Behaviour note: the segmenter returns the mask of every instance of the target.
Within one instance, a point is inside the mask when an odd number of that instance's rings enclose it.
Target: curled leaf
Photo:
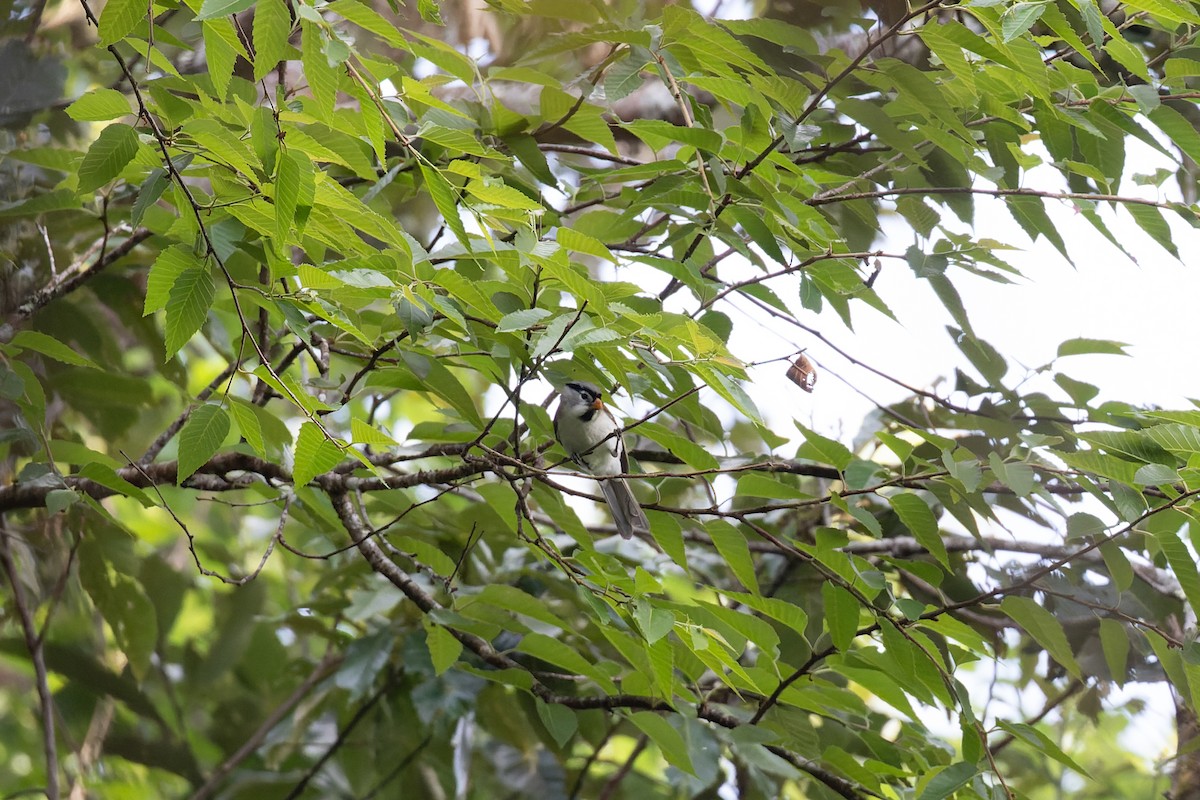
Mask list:
[[[795,360],[789,368],[786,374],[789,379],[805,391],[811,393],[814,389],[817,377],[815,367],[809,358],[802,353]]]

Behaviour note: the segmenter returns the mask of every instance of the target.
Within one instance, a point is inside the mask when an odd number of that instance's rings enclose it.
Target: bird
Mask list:
[[[593,384],[582,382],[568,382],[559,393],[559,402],[554,419],[555,436],[572,460],[590,474],[604,476],[628,473],[628,458],[621,435],[621,425],[603,403],[601,390]],[[625,480],[620,478],[597,481],[612,513],[615,526],[623,538],[630,539],[635,532],[649,533],[649,524],[641,507]]]

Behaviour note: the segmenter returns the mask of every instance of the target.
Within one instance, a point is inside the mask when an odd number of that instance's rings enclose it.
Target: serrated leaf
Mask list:
[[[204,0],[196,17],[197,22],[214,18],[227,16],[239,13],[248,9],[254,5],[254,0]]]
[[[198,407],[190,416],[178,435],[178,458],[176,483],[180,485],[212,457],[224,440],[230,429],[230,419],[228,413],[219,405],[211,403]]]
[[[224,98],[227,92],[235,63],[239,56],[247,57],[230,19],[222,18],[210,19],[202,23],[205,59],[215,95],[219,99]]]
[[[541,212],[545,209],[541,204],[531,199],[518,190],[502,183],[497,182],[491,183],[472,179],[466,186],[466,190],[469,194],[485,203],[510,208],[535,212]]]
[[[250,404],[237,398],[230,398],[229,412],[238,426],[239,434],[261,458],[267,455],[263,431],[254,407]]]
[[[824,622],[834,647],[843,653],[848,650],[858,630],[859,602],[853,594],[844,588],[832,582],[826,582],[820,587],[824,604]]]
[[[1029,464],[1022,462],[1005,462],[997,453],[993,452],[989,454],[989,465],[998,480],[1013,491],[1017,495],[1023,497],[1028,496],[1032,491],[1035,484],[1033,471]]]
[[[276,228],[280,239],[286,239],[293,226],[302,233],[315,197],[315,171],[311,160],[295,150],[287,150],[279,159],[276,180],[275,213]]]
[[[928,782],[917,800],[944,800],[971,781],[974,776],[978,773],[978,769],[974,764],[962,761],[938,770]]]
[[[1180,475],[1176,470],[1166,465],[1154,463],[1145,465],[1139,468],[1134,476],[1135,482],[1142,485],[1153,486],[1172,485],[1180,481]]]
[[[136,130],[130,126],[122,123],[115,123],[106,127],[92,144],[79,167],[78,176],[78,190],[85,193],[92,192],[116,178],[137,153],[139,142]]]
[[[574,711],[568,707],[558,704],[548,704],[537,698],[535,705],[539,718],[560,748],[565,747],[575,733],[578,728],[578,720]]]
[[[147,281],[146,296],[144,306],[144,316],[165,308],[169,299],[171,289],[181,274],[189,269],[201,269],[204,263],[194,255],[193,249],[184,245],[178,244],[162,250],[150,269]]]
[[[1033,726],[1025,723],[1011,722],[998,718],[997,724],[1003,729],[1032,745],[1035,751],[1049,756],[1063,765],[1081,775],[1091,779],[1091,775],[1064,752],[1060,748],[1051,738]]]
[[[436,675],[441,675],[457,661],[462,650],[462,644],[447,628],[432,622],[426,629],[426,642]]]
[[[326,120],[331,117],[337,91],[338,75],[330,65],[323,49],[325,38],[317,25],[305,20],[302,24],[301,45],[301,59],[314,99],[313,109],[319,119]]]
[[[65,344],[46,334],[37,331],[27,330],[21,330],[14,336],[11,343],[24,349],[31,350],[66,364],[100,369],[97,364]]]
[[[652,601],[644,599],[637,602],[634,612],[634,617],[638,625],[649,644],[653,644],[667,635],[674,628],[675,616],[673,612],[654,605]]]
[[[159,200],[169,184],[166,170],[162,168],[156,168],[150,172],[140,189],[130,214],[130,224],[136,227],[140,225],[146,211]]]
[[[137,500],[145,507],[156,505],[147,493],[120,476],[112,466],[93,461],[88,463],[75,474],[79,477],[85,478],[119,493]]]
[[[435,167],[429,166],[422,162],[420,168],[427,188],[434,203],[445,222],[460,243],[466,245],[470,242],[459,214],[457,192],[449,182]]]
[[[1124,349],[1130,345],[1120,342],[1079,337],[1061,342],[1056,353],[1058,357],[1088,354],[1095,354],[1128,355]]]
[[[556,232],[556,239],[561,246],[568,249],[594,256],[616,263],[616,259],[610,250],[598,239],[588,234],[565,227],[559,227]]]
[[[1102,520],[1091,514],[1084,512],[1078,512],[1070,515],[1067,520],[1066,530],[1068,539],[1078,538],[1090,536],[1103,536],[1107,531],[1107,527]]]
[[[165,338],[166,360],[170,360],[200,329],[206,320],[208,312],[215,298],[215,285],[206,266],[186,268],[178,276],[171,287],[166,305]]]
[[[889,503],[900,519],[921,545],[927,549],[937,560],[949,569],[949,561],[945,544],[940,534],[937,519],[932,510],[922,497],[912,493],[906,492],[888,497]]]
[[[1187,546],[1172,530],[1154,533],[1154,540],[1166,558],[1169,565],[1193,610],[1200,609],[1200,572],[1198,572],[1196,563]]]
[[[104,6],[99,16],[98,23],[99,45],[107,46],[118,42],[130,33],[147,16],[149,7],[144,0],[109,0]]]
[[[840,471],[845,469],[853,459],[853,454],[845,445],[821,435],[796,422],[796,426],[806,438],[797,452],[798,457],[815,461],[819,463],[832,465]]]
[[[1100,620],[1099,634],[1106,663],[1108,667],[1111,679],[1119,686],[1124,685],[1128,664],[1128,654],[1131,646],[1129,633],[1121,622],[1103,616]]]
[[[307,485],[313,478],[330,470],[342,460],[343,454],[341,448],[329,440],[317,425],[307,420],[302,426],[297,437],[294,452],[293,485],[297,488]]]
[[[130,99],[120,92],[107,88],[101,88],[90,91],[83,95],[66,108],[67,114],[77,121],[106,121],[131,114]]]
[[[387,447],[397,445],[396,441],[376,428],[357,418],[352,418],[351,423],[351,440],[356,443]]]
[[[652,712],[636,712],[630,716],[630,721],[654,743],[668,763],[689,774],[695,775],[695,771],[685,742],[681,734],[662,717]]]
[[[703,470],[711,470],[719,468],[719,461],[702,446],[660,424],[647,422],[638,427],[638,432],[660,445],[692,467]]]
[[[439,26],[444,24],[441,17],[440,7],[437,0],[418,0],[417,5],[419,14],[422,20],[428,23]]]
[[[1200,427],[1182,424],[1173,423],[1154,426],[1146,430],[1145,434],[1154,442],[1170,452],[1186,457],[1196,453],[1200,453]]]
[[[1054,615],[1030,598],[1015,596],[1008,596],[1001,603],[999,608],[1031,636],[1047,653],[1073,676],[1077,678],[1081,677],[1080,667],[1075,659],[1061,623]]]
[[[1185,117],[1179,112],[1167,105],[1161,105],[1149,115],[1149,119],[1165,133],[1171,141],[1188,156],[1194,160],[1200,161],[1200,136],[1192,122]]]
[[[461,605],[456,604],[456,608],[462,610],[472,604],[478,603],[490,608],[498,608],[551,625],[563,630],[570,630],[571,626],[551,612],[543,601],[514,586],[493,583],[487,585],[474,597],[464,599]]]
[[[518,310],[505,315],[497,322],[496,333],[526,330],[552,315],[551,311],[541,308],[531,308]]]
[[[755,595],[760,593],[753,560],[745,536],[731,524],[723,520],[712,520],[705,525],[705,529],[711,538],[718,551],[740,582]]]
[[[1009,42],[1025,34],[1042,15],[1046,9],[1047,2],[1018,2],[1006,9],[1001,18],[1001,25],[1002,41]]]
[[[292,49],[288,41],[292,24],[287,8],[283,0],[258,0],[255,13],[253,32],[254,64],[254,77],[256,81],[263,78],[291,53]]]

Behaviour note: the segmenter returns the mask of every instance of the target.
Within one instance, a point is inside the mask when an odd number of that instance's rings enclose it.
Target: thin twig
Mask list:
[[[19,619],[26,646],[34,669],[41,721],[43,750],[46,763],[46,780],[45,795],[48,800],[58,800],[60,796],[59,777],[59,766],[55,730],[55,713],[49,683],[42,638],[38,634],[34,611],[30,606],[20,574],[15,563],[8,534],[0,516],[0,564],[11,586],[14,605]]]

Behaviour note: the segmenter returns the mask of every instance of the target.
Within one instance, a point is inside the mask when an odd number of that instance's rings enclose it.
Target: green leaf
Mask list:
[[[216,98],[224,98],[229,86],[235,64],[239,56],[243,57],[247,56],[238,38],[231,20],[223,17],[206,21],[202,24],[206,63]]]
[[[454,575],[455,567],[454,559],[451,558],[429,542],[410,536],[391,536],[391,543],[400,551],[404,553],[412,553],[414,558],[422,565],[433,571],[434,575],[446,577]]]
[[[1107,531],[1107,526],[1098,518],[1091,514],[1084,512],[1078,512],[1070,515],[1067,520],[1067,538],[1070,539],[1091,536],[1103,536]]]
[[[581,675],[591,677],[607,686],[612,684],[604,676],[603,672],[571,646],[562,641],[537,632],[524,635],[518,647],[520,651]]]
[[[328,471],[338,464],[343,458],[342,450],[333,442],[329,440],[317,425],[310,421],[306,421],[302,425],[296,440],[293,473],[293,485],[297,488],[307,485],[313,478]]]
[[[11,343],[21,348],[34,351],[63,363],[75,366],[89,367],[93,369],[101,369],[96,363],[49,335],[34,330],[21,330],[14,336]]]
[[[1124,207],[1130,214],[1141,228],[1165,250],[1178,260],[1181,254],[1173,241],[1169,225],[1157,207],[1133,203],[1127,203]]]
[[[1006,43],[1024,35],[1042,15],[1046,9],[1047,2],[1018,2],[1007,8],[1001,18],[1002,41]]]
[[[419,14],[422,20],[431,24],[440,26],[444,24],[441,17],[440,7],[437,0],[418,0],[417,5]],[[564,743],[560,742],[560,746]]]
[[[87,92],[67,107],[66,111],[71,118],[77,121],[106,121],[131,114],[131,108],[129,98],[117,90],[102,88]]]
[[[514,586],[492,583],[484,586],[480,592],[473,597],[461,599],[456,605],[456,609],[465,611],[470,605],[479,604],[488,608],[501,608],[514,614],[529,618],[565,630],[570,630],[571,626],[551,612],[543,601]]]
[[[1134,476],[1134,481],[1141,485],[1160,486],[1177,484],[1181,479],[1179,473],[1171,467],[1161,464],[1148,464],[1139,468]]]
[[[237,14],[248,9],[254,5],[254,0],[204,0],[196,17],[196,21],[202,21],[218,17],[222,17]]]
[[[254,77],[256,81],[261,80],[282,61],[288,58],[294,50],[288,42],[292,26],[292,22],[285,3],[281,0],[257,0],[253,31],[254,67]]]
[[[1106,354],[1128,356],[1124,349],[1130,345],[1115,341],[1084,338],[1074,338],[1061,342],[1056,353],[1059,358],[1076,355],[1093,354]]]
[[[705,530],[712,539],[718,551],[742,585],[755,594],[760,594],[754,563],[745,536],[731,524],[723,520],[713,520],[705,524]]]
[[[1030,598],[1015,596],[1008,596],[1001,602],[1000,609],[1020,626],[1053,658],[1073,676],[1079,678],[1081,673],[1061,624],[1055,616]]]
[[[539,698],[535,702],[535,707],[539,718],[560,748],[564,748],[578,729],[578,718],[573,710],[565,706],[557,704],[547,704]]]
[[[431,622],[426,625],[426,642],[436,675],[441,675],[457,661],[462,651],[462,644],[448,629],[443,626]]]
[[[176,244],[161,251],[151,267],[147,281],[144,316],[165,308],[169,299],[171,290],[179,276],[189,269],[203,269],[203,261],[195,256],[192,248],[181,244]]]
[[[130,670],[139,681],[145,679],[158,638],[158,628],[155,610],[144,589],[134,578],[110,567],[110,561],[119,547],[112,533],[106,531],[100,536],[88,535],[79,547],[79,570],[81,582],[102,616],[112,629],[118,646],[128,659]]]
[[[275,218],[277,232],[281,240],[286,240],[293,226],[302,233],[314,200],[315,190],[315,173],[311,160],[295,150],[287,150],[279,159],[276,177]]]
[[[634,612],[634,617],[646,640],[649,644],[653,644],[667,635],[673,629],[675,622],[675,615],[671,611],[660,608],[651,601],[643,599],[637,601]]]
[[[1161,105],[1149,115],[1149,119],[1162,130],[1173,143],[1188,156],[1194,160],[1200,161],[1200,136],[1193,123],[1176,110],[1167,105]]]
[[[922,546],[926,548],[936,559],[948,569],[950,568],[947,550],[940,534],[937,518],[924,499],[914,493],[906,492],[888,497],[889,503],[904,525]]]
[[[141,224],[146,211],[158,201],[170,183],[166,170],[162,168],[156,168],[150,172],[140,189],[130,215],[130,221],[133,226],[137,226]],[[162,301],[165,305],[165,296]]]
[[[918,796],[918,800],[944,800],[971,781],[978,773],[978,768],[973,764],[966,762],[959,762],[937,770],[925,785],[924,789]]]
[[[260,457],[265,457],[267,453],[263,432],[260,422],[255,412],[256,407],[238,398],[229,398],[230,402],[229,410],[238,427],[240,435]]]
[[[700,470],[714,470],[719,468],[721,462],[702,446],[663,425],[651,422],[644,422],[636,428],[637,432],[660,445],[669,452],[683,460],[687,465]]]
[[[544,211],[543,205],[529,198],[520,191],[500,182],[488,182],[473,180],[466,185],[466,191],[471,195],[484,203],[509,208],[537,212]]]
[[[1106,663],[1108,667],[1111,679],[1119,686],[1124,685],[1128,667],[1128,655],[1131,647],[1130,634],[1122,623],[1114,619],[1103,617],[1100,620],[1099,634]]]
[[[319,120],[327,120],[331,117],[337,91],[338,75],[330,65],[323,49],[326,39],[317,25],[306,20],[302,22],[301,47],[301,59],[304,69],[304,75],[308,80],[315,103],[311,106]]]
[[[99,44],[106,47],[115,43],[126,37],[146,17],[150,8],[144,0],[111,0],[106,2],[99,16],[98,32],[99,36]]]
[[[518,310],[505,315],[497,322],[496,333],[527,330],[553,314],[550,310],[540,308],[531,308]]]
[[[1196,453],[1200,453],[1200,427],[1182,424],[1163,424],[1146,429],[1145,434],[1155,443],[1167,450],[1186,458]]]
[[[459,214],[457,192],[445,177],[434,166],[428,166],[422,161],[420,169],[431,198],[445,222],[460,243],[466,245],[470,242]]]
[[[192,337],[203,326],[215,297],[215,285],[205,265],[186,269],[177,276],[170,290],[166,304],[165,335],[166,360],[170,360]]]
[[[850,450],[839,442],[820,435],[796,421],[796,426],[804,436],[804,442],[797,452],[797,457],[812,460],[820,463],[832,465],[840,471],[845,469],[851,462],[854,457]]]
[[[993,452],[989,454],[989,465],[998,480],[1013,491],[1017,495],[1023,497],[1028,496],[1032,491],[1035,484],[1033,471],[1029,464],[1022,462],[1005,462],[997,453]]]
[[[1154,541],[1165,556],[1189,603],[1194,611],[1200,609],[1200,572],[1198,572],[1196,563],[1187,546],[1174,531],[1162,531],[1153,533]]]
[[[637,712],[630,715],[630,721],[654,743],[668,763],[689,774],[695,775],[695,771],[682,735],[661,716],[652,712]]]
[[[138,135],[135,129],[122,123],[115,123],[106,127],[92,144],[79,167],[78,176],[78,190],[85,193],[92,192],[116,178],[137,153],[139,144]]]
[[[1085,777],[1092,778],[1090,774],[1064,752],[1060,748],[1051,738],[1033,726],[1025,723],[1016,723],[998,719],[998,726],[1033,746],[1035,752],[1044,753],[1068,768]]]
[[[220,405],[210,403],[198,407],[190,416],[179,433],[177,475],[176,482],[180,485],[212,457],[224,440],[230,429],[230,416]]]
[[[369,425],[356,417],[351,420],[351,441],[372,446],[387,447],[397,446],[397,441],[377,428]]]
[[[826,582],[820,587],[824,604],[824,622],[833,644],[840,652],[847,652],[858,630],[859,603],[856,597],[846,589],[831,582]]]

